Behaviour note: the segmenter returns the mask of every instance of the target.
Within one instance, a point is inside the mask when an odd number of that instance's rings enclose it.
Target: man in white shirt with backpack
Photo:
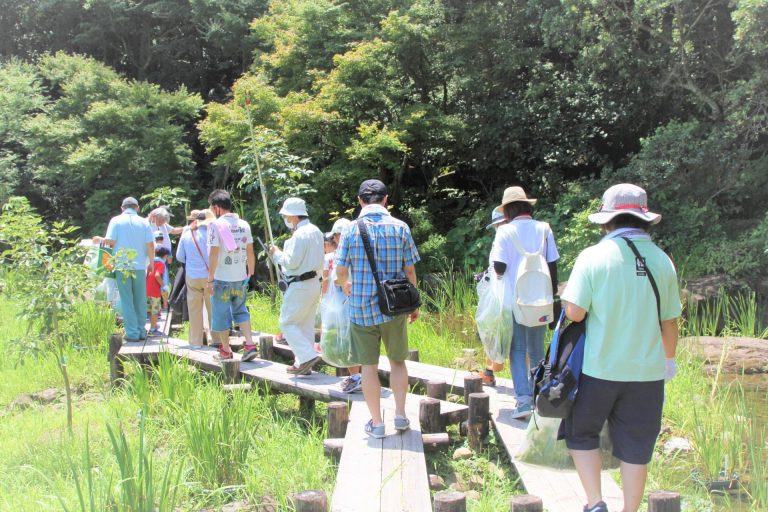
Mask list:
[[[512,418],[528,418],[532,413],[532,384],[530,378],[530,366],[535,366],[544,356],[544,338],[546,326],[556,320],[554,309],[554,293],[557,289],[557,261],[559,255],[550,225],[532,219],[533,207],[537,200],[527,198],[525,191],[520,187],[510,187],[505,190],[501,204],[495,210],[504,213],[509,222],[498,228],[491,251],[490,258],[496,274],[505,284],[504,302],[506,307],[511,307],[514,315],[513,333],[510,354],[510,366],[517,406],[512,414]]]

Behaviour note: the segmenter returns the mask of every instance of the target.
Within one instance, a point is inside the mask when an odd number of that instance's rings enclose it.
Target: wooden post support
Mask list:
[[[327,512],[328,506],[326,493],[324,491],[316,490],[310,490],[297,493],[291,495],[290,498],[293,503],[296,512]]]
[[[422,434],[422,440],[425,453],[426,452],[435,452],[442,451],[444,452],[448,450],[450,446],[450,440],[448,432],[441,432],[439,433]]]
[[[240,360],[225,360],[220,362],[224,381],[228,384],[233,384],[237,383],[240,379]]]
[[[335,401],[329,403],[327,407],[328,435],[332,438],[345,438],[347,427],[349,420],[349,410],[347,402]]]
[[[434,499],[434,512],[466,512],[466,498],[463,492],[449,491],[442,491],[435,494]]]
[[[345,377],[350,375],[349,370],[348,368],[339,367],[335,367],[335,375],[338,377]]]
[[[330,439],[325,439],[323,443],[324,453],[326,456],[331,457],[338,459],[341,455],[343,449],[344,439],[342,438],[328,438]]]
[[[109,338],[109,342],[108,359],[110,367],[110,382],[113,387],[119,386],[124,378],[124,374],[123,359],[118,355],[123,342],[121,334],[112,334]]]
[[[419,351],[416,349],[413,349],[409,350],[408,360],[411,361],[418,362],[419,360]]]
[[[446,400],[446,382],[444,381],[428,380],[426,386],[427,384],[427,397],[434,398],[440,400]]]
[[[520,495],[518,496],[513,496],[510,501],[510,512],[544,512],[542,499],[536,496],[528,495]]]
[[[261,359],[270,361],[274,359],[273,336],[269,335],[261,335],[259,338],[259,355]]]
[[[681,512],[681,501],[679,493],[666,491],[657,491],[649,494],[648,499],[648,512]]]
[[[464,389],[465,387],[464,396],[465,404],[468,405],[469,403],[469,395],[472,393],[478,393],[482,392],[482,377],[478,375],[471,375],[464,378]]]
[[[479,451],[482,447],[482,443],[489,433],[489,395],[486,393],[471,393],[469,396],[469,405],[467,431],[470,448],[475,451]]]
[[[299,411],[302,416],[307,416],[313,413],[315,406],[315,400],[311,398],[304,396],[299,396]]]
[[[442,420],[440,414],[440,400],[433,398],[425,398],[420,401],[419,417],[422,433],[435,433],[443,431]]]

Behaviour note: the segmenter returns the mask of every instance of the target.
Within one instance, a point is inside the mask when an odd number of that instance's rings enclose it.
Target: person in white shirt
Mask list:
[[[232,359],[233,355],[229,342],[230,317],[238,325],[246,340],[242,360],[249,361],[256,357],[256,347],[253,341],[249,314],[246,304],[249,278],[255,271],[255,255],[253,249],[253,240],[249,224],[231,212],[232,205],[229,193],[223,190],[214,190],[209,196],[210,208],[218,219],[208,225],[208,237],[207,244],[209,252],[207,288],[212,295],[212,322],[211,327],[212,335],[221,345],[215,358],[219,360]]]
[[[516,287],[518,267],[523,257],[516,248],[516,241],[526,252],[535,252],[543,247],[543,255],[548,265],[553,293],[557,288],[557,261],[559,256],[554,237],[549,224],[532,219],[533,206],[538,200],[527,197],[525,191],[520,187],[510,187],[505,190],[501,204],[495,211],[503,212],[508,222],[497,229],[489,259],[492,263],[496,274],[505,283],[505,302],[509,300],[514,301],[517,292]],[[516,409],[512,413],[512,417],[520,419],[531,416],[533,407],[532,400],[532,385],[530,375],[530,367],[537,364],[544,356],[544,340],[546,325],[532,327],[519,324],[515,318],[510,353],[510,367],[517,404]]]
[[[299,375],[311,375],[312,367],[321,359],[314,348],[314,322],[321,291],[320,279],[324,260],[324,237],[322,232],[309,221],[305,201],[299,198],[287,198],[279,212],[292,235],[285,243],[282,251],[274,245],[269,248],[269,254],[275,264],[280,266],[286,283],[279,321],[279,326],[295,356],[295,363],[287,368],[288,373]]]

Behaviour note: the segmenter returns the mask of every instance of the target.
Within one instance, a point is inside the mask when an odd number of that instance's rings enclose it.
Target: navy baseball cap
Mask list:
[[[383,182],[375,179],[370,179],[363,182],[359,187],[358,196],[362,197],[365,196],[387,196],[387,189]]]

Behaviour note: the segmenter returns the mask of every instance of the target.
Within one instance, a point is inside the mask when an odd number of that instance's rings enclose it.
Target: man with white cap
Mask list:
[[[605,235],[599,243],[586,249],[578,256],[562,298],[568,318],[575,321],[587,320],[583,367],[578,392],[571,416],[563,421],[560,432],[570,450],[588,501],[583,510],[587,512],[607,512],[607,506],[602,500],[600,480],[601,462],[599,435],[605,421],[609,423],[614,455],[620,460],[625,512],[638,511],[643,496],[647,470],[661,426],[665,382],[674,377],[676,371],[675,356],[681,307],[676,271],[671,260],[651,239],[648,233],[649,228],[660,221],[661,215],[648,211],[646,191],[630,183],[611,186],[604,194],[600,211],[589,216],[589,221],[600,225]]]
[[[279,212],[292,235],[285,243],[282,251],[276,246],[269,247],[269,254],[275,264],[280,266],[286,284],[279,321],[280,328],[295,357],[294,364],[287,368],[288,373],[296,375],[310,375],[313,367],[321,359],[314,348],[314,323],[321,290],[320,280],[324,261],[324,237],[322,232],[309,221],[306,205],[303,199],[293,197],[286,199]]]
[[[94,237],[94,242],[102,241],[108,246],[113,248],[116,264],[116,283],[120,298],[125,332],[124,341],[133,342],[146,339],[147,334],[144,327],[147,315],[146,275],[152,268],[154,253],[153,235],[148,221],[138,215],[139,208],[138,201],[132,197],[126,197],[122,202],[120,215],[113,217],[110,221],[104,238]]]

